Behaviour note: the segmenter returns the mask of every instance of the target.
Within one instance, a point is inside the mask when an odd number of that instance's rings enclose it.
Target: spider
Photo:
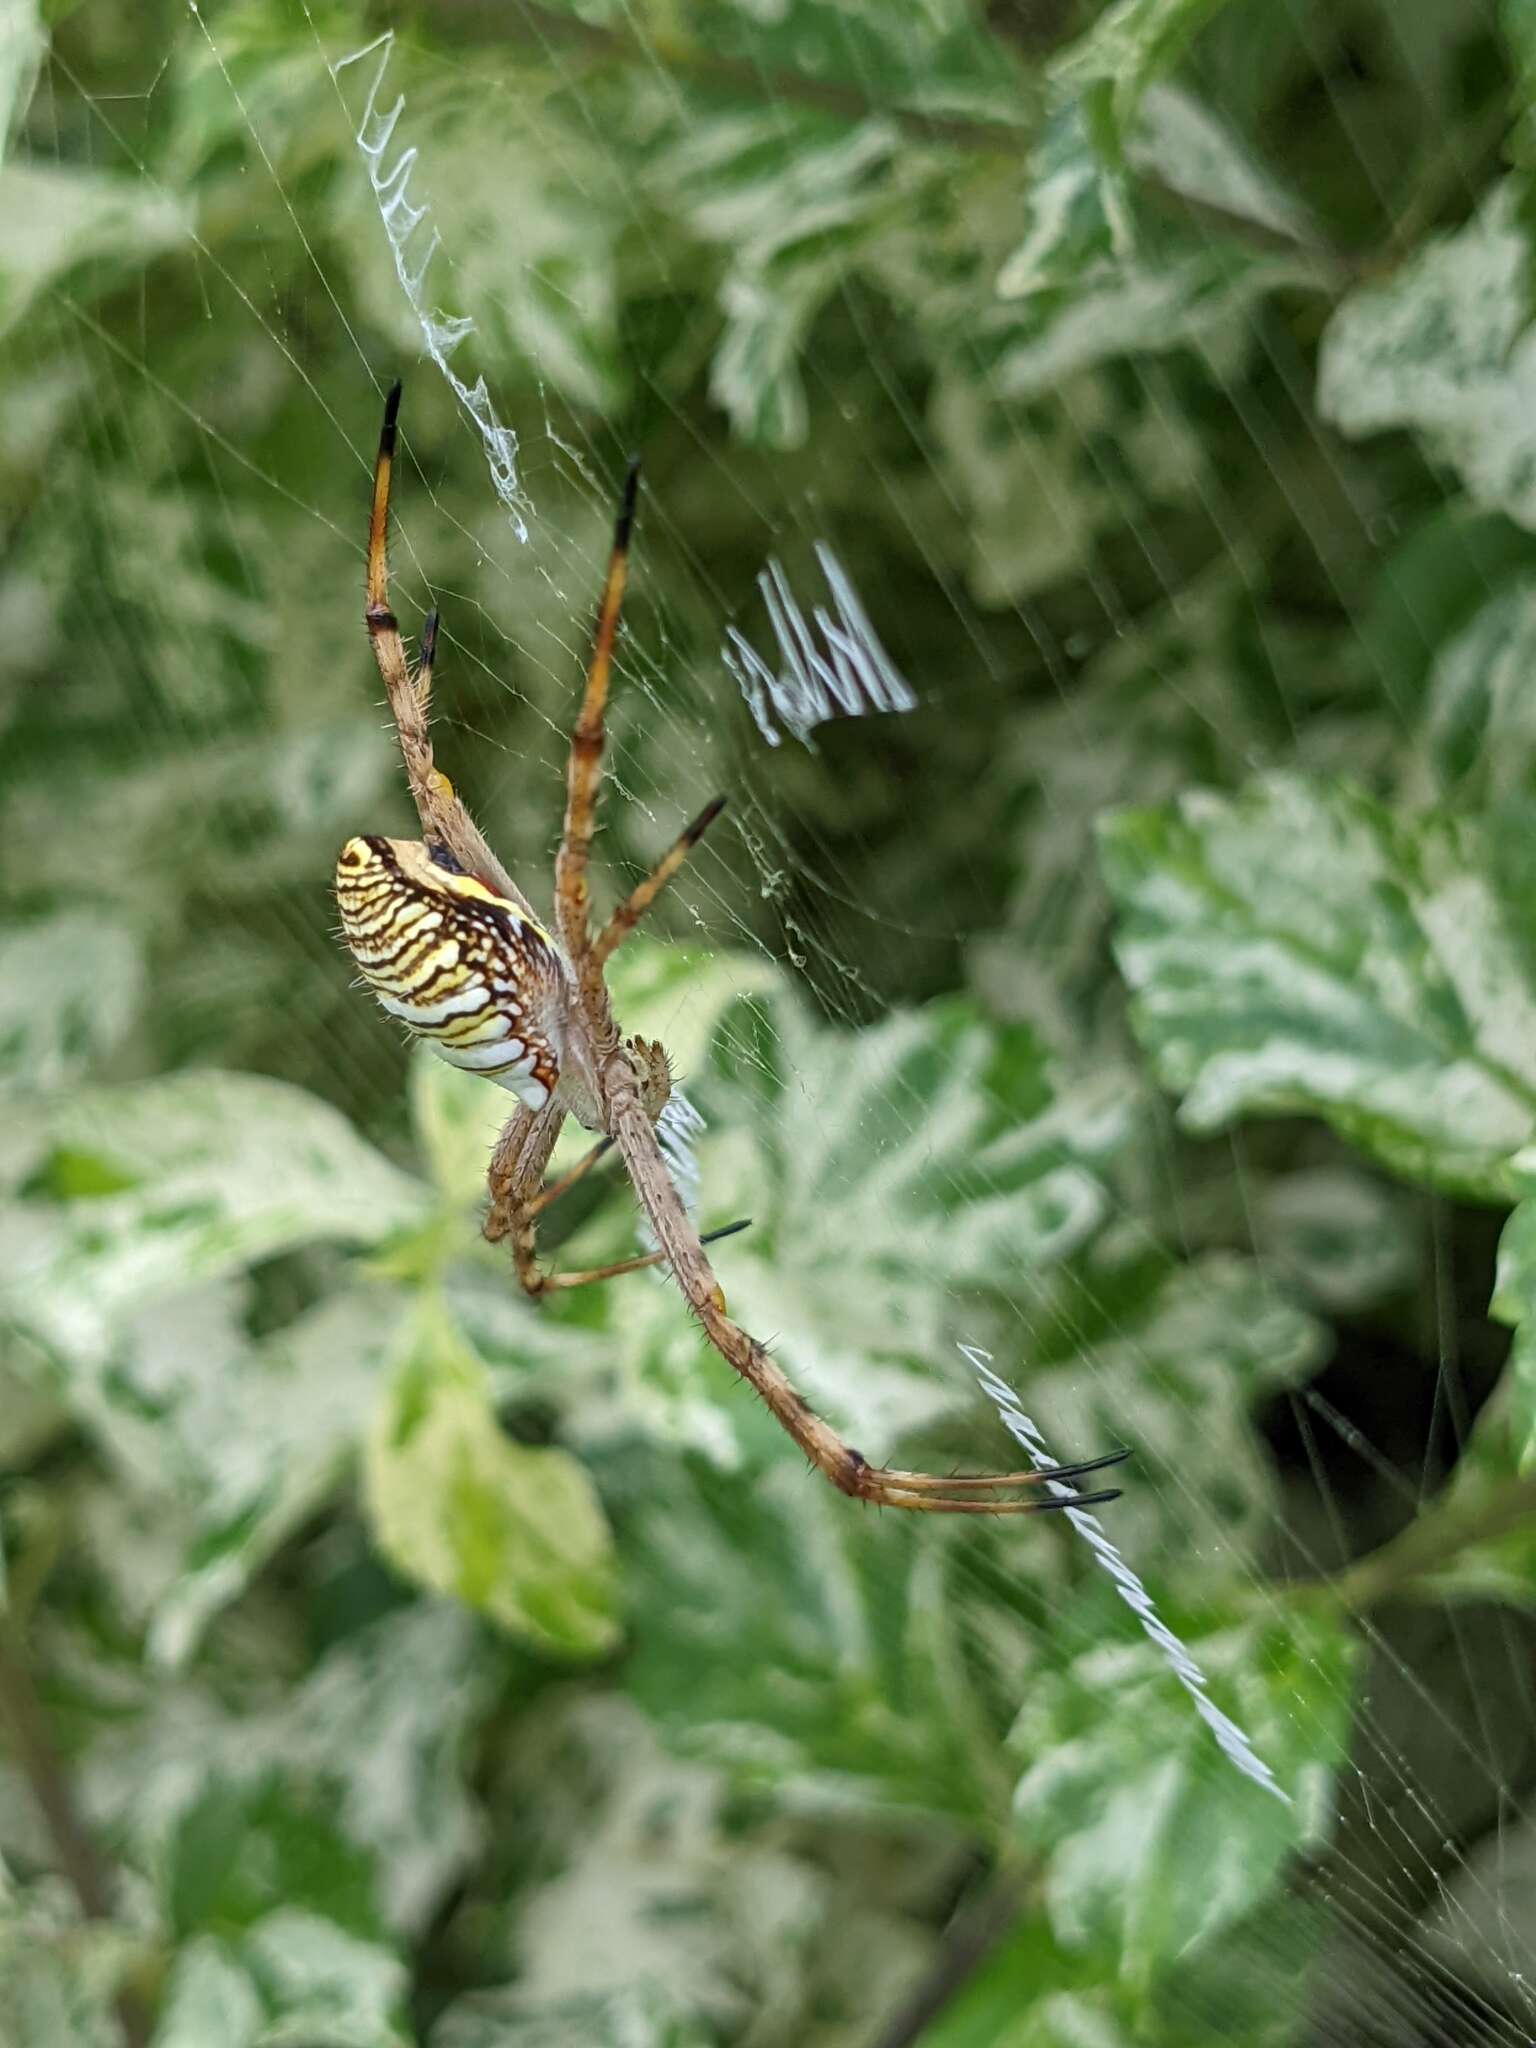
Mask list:
[[[489,1161],[486,1237],[509,1240],[517,1279],[533,1298],[665,1263],[713,1349],[752,1387],[815,1468],[846,1496],[894,1508],[954,1514],[1020,1514],[1108,1501],[1115,1491],[1041,1497],[1045,1479],[1070,1480],[1119,1462],[1125,1451],[1044,1472],[949,1478],[873,1466],[810,1408],[763,1346],[732,1320],[699,1234],[670,1177],[654,1128],[672,1086],[662,1045],[620,1036],[605,983],[605,964],[682,865],[725,802],[715,799],[685,830],[594,936],[589,915],[588,868],[604,745],[604,713],[638,485],[636,464],[626,477],[568,760],[564,825],[554,870],[555,932],[548,930],[494,854],[434,758],[427,726],[439,614],[426,615],[414,675],[388,598],[387,521],[400,385],[388,393],[374,476],[367,548],[365,620],[424,836],[419,842],[355,836],[340,852],[335,879],[345,942],[380,1002],[452,1063],[494,1081],[519,1098]],[[611,1147],[617,1148],[658,1250],[587,1271],[549,1274],[537,1264],[537,1217],[590,1171]],[[600,1138],[572,1170],[548,1186],[543,1176],[567,1113]]]

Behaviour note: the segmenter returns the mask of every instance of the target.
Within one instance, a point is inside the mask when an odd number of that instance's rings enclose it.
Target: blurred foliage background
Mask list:
[[[0,14],[0,736],[0,1725],[0,2038],[27,2048],[707,2048],[1517,2042],[1531,2037],[1536,1207],[1536,394],[1529,0],[546,0],[8,4]],[[984,1347],[1063,1459],[1131,1444],[1127,1492],[1102,1521],[1287,1797],[1242,1777],[1073,1530],[876,1518],[822,1490],[648,1277],[531,1310],[476,1225],[499,1097],[407,1049],[360,992],[332,933],[331,861],[350,833],[411,829],[359,616],[366,485],[384,384],[407,377],[394,558],[402,619],[443,606],[437,745],[506,861],[545,902],[568,724],[617,476],[631,447],[647,467],[600,866],[616,896],[718,787],[733,807],[614,975],[624,1025],[665,1037],[707,1126],[697,1148],[703,1219],[755,1218],[718,1260],[735,1311],[869,1456],[994,1468],[1009,1446],[957,1346]],[[771,559],[814,605],[818,542],[833,548],[920,708],[768,746],[720,657],[728,626],[770,651],[758,579]],[[480,433],[432,363],[384,230],[406,177],[425,309],[474,322],[449,361],[520,437],[516,517],[493,493]],[[632,1204],[612,1180],[551,1212],[549,1251],[581,1265],[634,1247]]]

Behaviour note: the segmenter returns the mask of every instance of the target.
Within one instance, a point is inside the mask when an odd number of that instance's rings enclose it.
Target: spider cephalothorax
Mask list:
[[[594,936],[590,928],[587,872],[604,743],[604,712],[637,486],[634,466],[626,481],[569,758],[564,826],[555,868],[555,935],[544,927],[435,764],[427,724],[438,615],[427,614],[414,675],[388,597],[386,533],[399,385],[389,393],[374,480],[368,548],[366,621],[397,731],[424,839],[353,838],[342,850],[335,879],[346,944],[380,1001],[454,1064],[493,1078],[520,1098],[490,1160],[487,1238],[510,1239],[518,1280],[533,1297],[663,1262],[668,1266],[710,1344],[753,1388],[814,1465],[845,1494],[892,1507],[963,1514],[1026,1513],[1114,1498],[1113,1492],[1040,1496],[1046,1478],[1061,1483],[1118,1461],[1123,1452],[1049,1472],[945,1478],[872,1466],[811,1410],[760,1344],[731,1320],[700,1235],[673,1185],[654,1127],[671,1089],[668,1062],[659,1043],[620,1038],[604,979],[605,963],[676,872],[723,805],[718,798],[693,822]],[[588,1171],[616,1145],[659,1250],[592,1271],[548,1275],[536,1261],[535,1227],[542,1210]],[[548,1188],[542,1178],[567,1112],[603,1138],[574,1169]]]

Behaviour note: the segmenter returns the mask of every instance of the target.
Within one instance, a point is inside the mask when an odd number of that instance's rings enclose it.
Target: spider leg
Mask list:
[[[913,1511],[976,1515],[1022,1515],[1097,1504],[1114,1494],[1096,1493],[1065,1500],[1056,1495],[1026,1499],[961,1498],[964,1493],[1042,1488],[1046,1480],[1086,1469],[1082,1466],[958,1481],[874,1467],[811,1409],[764,1347],[732,1320],[698,1234],[672,1182],[640,1098],[638,1079],[626,1053],[611,1058],[604,1077],[610,1129],[622,1152],[637,1196],[680,1288],[714,1349],[758,1394],[776,1420],[824,1477],[844,1494],[874,1504]],[[1124,1455],[1116,1452],[1104,1460],[1087,1461],[1086,1470],[1098,1469]]]
[[[908,1511],[977,1515],[1035,1514],[1075,1508],[1086,1509],[1122,1498],[1120,1489],[1106,1489],[1069,1498],[1057,1496],[1041,1501],[1005,1501],[993,1502],[951,1498],[926,1494],[912,1495],[901,1490],[873,1484],[857,1496],[872,1505],[887,1506]],[[877,1482],[881,1475],[876,1473],[872,1476]]]
[[[984,1491],[1032,1485],[1043,1486],[1052,1481],[1068,1482],[1121,1463],[1132,1454],[1128,1447],[1069,1465],[1058,1465],[1045,1469],[1035,1468],[1003,1475],[938,1477],[887,1470],[885,1476],[904,1487],[917,1490]]]
[[[727,799],[722,795],[713,800],[685,829],[664,855],[650,875],[640,882],[614,911],[592,948],[592,959],[600,967],[627,936],[684,862],[705,831],[723,809]]]
[[[397,380],[387,394],[374,472],[367,539],[365,624],[396,729],[409,784],[425,840],[443,842],[466,872],[476,875],[532,916],[531,905],[496,858],[446,776],[436,767],[427,722],[438,627],[437,612],[429,613],[422,632],[420,665],[414,677],[395,613],[390,607],[387,550],[389,504],[401,389]]]
[[[561,938],[573,963],[580,965],[589,951],[587,866],[594,827],[596,795],[600,783],[604,740],[604,714],[614,645],[626,579],[627,557],[639,479],[638,462],[628,468],[597,615],[581,706],[572,735],[567,770],[567,799],[555,873],[556,914]]]
[[[526,1227],[531,1261],[533,1232],[528,1210],[532,1194],[539,1187],[565,1117],[563,1108],[554,1097],[537,1113],[520,1106],[509,1118],[494,1149],[487,1173],[490,1202],[482,1233],[493,1244],[511,1235],[515,1251],[518,1237]]]
[[[631,1257],[597,1268],[571,1273],[550,1273],[542,1276],[542,1291],[566,1290],[658,1266],[666,1260],[666,1253],[659,1250],[648,1254]],[[751,1219],[740,1219],[728,1225],[720,1227],[700,1238],[701,1244],[710,1244],[749,1228]]]
[[[570,1169],[555,1181],[546,1185],[528,1203],[528,1214],[535,1218],[562,1196],[578,1185],[612,1148],[613,1141],[605,1137],[594,1146]]]

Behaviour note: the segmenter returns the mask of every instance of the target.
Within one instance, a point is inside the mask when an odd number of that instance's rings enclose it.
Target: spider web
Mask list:
[[[1475,1425],[1504,1355],[1485,1322],[1494,1238],[1450,1192],[1422,1192],[1314,1119],[1189,1138],[1132,1039],[1090,837],[1098,813],[1335,757],[1380,789],[1386,752],[1428,759],[1363,574],[1425,500],[1413,457],[1367,462],[1320,422],[1312,365],[1269,295],[1314,292],[1335,256],[1255,161],[1222,162],[1220,207],[1192,204],[1146,276],[1113,271],[1120,186],[1104,198],[1103,283],[1036,335],[1015,306],[1051,304],[1086,194],[1077,158],[1045,166],[998,303],[934,370],[896,306],[926,262],[935,299],[977,294],[958,223],[892,226],[940,157],[1017,120],[958,7],[905,34],[869,9],[743,7],[701,64],[640,10],[525,8],[494,67],[471,35],[393,41],[354,11],[191,6],[136,54],[62,27],[18,144],[52,247],[14,246],[16,390],[2,427],[14,470],[47,460],[89,531],[15,514],[19,570],[0,596],[17,675],[73,664],[57,691],[10,712],[20,772],[5,802],[21,905],[77,918],[94,981],[86,1050],[123,1083],[210,1065],[273,1075],[334,1105],[400,1168],[484,1145],[483,1114],[393,1046],[348,982],[328,929],[324,877],[343,837],[407,825],[358,625],[366,484],[384,386],[407,378],[392,555],[403,627],[439,605],[438,754],[535,904],[546,894],[568,728],[618,480],[632,442],[647,462],[598,847],[616,899],[720,788],[731,808],[670,890],[656,950],[614,976],[631,1022],[680,1049],[684,1110],[667,1134],[701,1220],[765,1211],[717,1261],[734,1309],[873,1458],[910,1444],[974,1470],[1013,1455],[968,1357],[1013,1389],[1048,1463],[1130,1443],[1125,1499],[1097,1516],[1144,1605],[1064,1516],[1005,1528],[889,1529],[807,1496],[660,1286],[592,1312],[621,1384],[588,1367],[557,1427],[590,1463],[640,1581],[628,1697],[713,1788],[745,1779],[780,1818],[746,1892],[805,1972],[776,2007],[741,1930],[720,1956],[667,1946],[617,1820],[600,1859],[530,1881],[515,1996],[425,2024],[445,2048],[530,2041],[585,1988],[594,1924],[629,1929],[596,1975],[636,2041],[1515,2043],[1531,2039],[1530,1630],[1514,1565],[1406,1609],[1370,1599],[1369,1556],[1480,1466]],[[1286,7],[1287,51],[1337,117],[1382,216],[1397,217],[1384,145],[1350,110],[1320,10]],[[791,1677],[820,1625],[859,1668],[814,1734],[740,1666],[754,1655]],[[1177,199],[1221,140],[1156,91],[1128,151]],[[1374,29],[1427,110],[1457,35],[1449,7]],[[480,1281],[462,1311],[515,1407],[522,1341]],[[1442,212],[1464,220],[1487,184],[1487,149],[1453,135],[1436,166]],[[813,1963],[818,1914],[872,1969],[834,2019]],[[632,1225],[612,1199],[567,1226],[571,1262],[622,1253]],[[1514,539],[1459,538],[1479,598],[1495,598]],[[1357,1382],[1373,1350],[1378,1383],[1422,1360],[1412,1415]],[[1008,1769],[989,1833],[955,1787]],[[973,202],[1019,216],[1023,130],[1017,159]],[[894,1840],[917,1875],[860,1902]],[[1300,593],[1336,626],[1325,680]],[[267,1283],[309,1307],[317,1273],[279,1268]],[[669,1599],[696,1616],[693,1635],[646,1629]],[[202,323],[218,349],[185,357],[170,329]],[[847,257],[877,217],[887,238],[860,268]],[[673,1505],[647,1520],[644,1487],[659,1470]],[[1268,572],[1302,552],[1281,609]],[[1264,230],[1234,258],[1229,217]]]

